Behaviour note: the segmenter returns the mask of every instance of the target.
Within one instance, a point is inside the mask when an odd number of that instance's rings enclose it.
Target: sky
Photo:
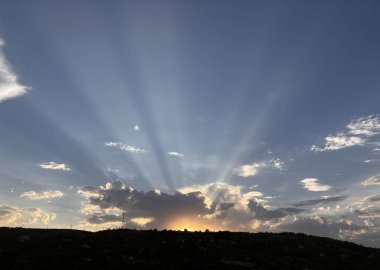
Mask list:
[[[380,42],[380,2],[374,1],[0,1],[0,226],[67,228],[94,230],[120,227],[124,213],[123,227],[149,229],[260,231],[290,231],[330,237],[380,247]]]

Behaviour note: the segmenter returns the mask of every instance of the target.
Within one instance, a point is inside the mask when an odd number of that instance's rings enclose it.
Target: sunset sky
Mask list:
[[[253,231],[290,231],[325,236],[380,247],[380,3],[375,1],[0,1],[0,226],[75,228],[91,230],[120,227],[123,211],[127,228]]]

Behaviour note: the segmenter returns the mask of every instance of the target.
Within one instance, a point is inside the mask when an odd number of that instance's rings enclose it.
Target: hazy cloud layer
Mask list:
[[[54,213],[48,213],[39,208],[21,208],[13,206],[5,205],[0,205],[0,226],[36,226],[47,225],[57,217]]]
[[[5,43],[0,37],[0,103],[5,100],[10,99],[26,94],[30,88],[23,85],[19,83],[17,75],[12,71],[11,67],[7,61],[2,48]]]
[[[374,176],[367,179],[362,182],[361,184],[364,186],[380,185],[380,175],[376,175],[378,176]]]
[[[45,199],[58,198],[63,197],[64,193],[58,190],[48,190],[46,191],[39,192],[31,191],[25,192],[19,197],[23,198],[21,197],[27,198],[31,200],[40,200]]]
[[[377,115],[370,115],[368,116],[355,119],[348,123],[345,130],[334,135],[330,135],[325,138],[325,142],[323,146],[312,145],[310,148],[313,151],[321,152],[325,151],[329,151],[338,150],[354,146],[362,146],[367,145],[371,146],[370,139],[376,135],[380,134],[380,117]]]
[[[329,197],[324,197],[320,199],[315,199],[302,201],[291,204],[296,207],[312,206],[321,204],[325,204],[334,202],[338,202],[343,200],[346,199],[346,196],[333,196]]]

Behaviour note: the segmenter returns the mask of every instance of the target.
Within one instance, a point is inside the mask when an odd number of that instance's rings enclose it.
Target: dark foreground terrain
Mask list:
[[[250,234],[246,233],[216,232],[142,231],[130,230],[110,230],[93,233],[75,230],[0,228],[0,269],[174,269],[346,269],[380,269],[380,249],[368,248],[351,243],[300,234],[286,233],[275,234],[267,233]]]

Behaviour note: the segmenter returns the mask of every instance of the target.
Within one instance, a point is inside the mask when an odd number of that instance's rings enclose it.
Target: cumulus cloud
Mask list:
[[[5,205],[0,205],[0,226],[19,226],[46,225],[53,221],[56,217],[55,213],[50,213],[46,212],[39,208],[21,208],[13,206]]]
[[[378,176],[374,176],[367,179],[362,182],[361,184],[364,186],[380,185],[380,175],[376,175]]]
[[[314,192],[321,191],[326,191],[331,189],[331,186],[318,183],[319,180],[315,178],[307,178],[300,181],[300,183],[304,186],[302,187],[310,191],[316,191]]]
[[[112,183],[108,183],[98,188],[92,187],[83,188],[78,191],[88,199],[82,210],[87,216],[86,222],[91,225],[98,225],[119,226],[122,218],[122,213],[125,213],[125,222],[131,226],[135,226],[147,228],[167,228],[178,229],[182,228],[193,229],[204,229],[253,230],[259,228],[259,224],[268,220],[277,219],[303,212],[303,209],[291,208],[268,209],[265,205],[265,195],[259,191],[243,192],[243,187],[230,185],[223,183],[214,183],[181,188],[174,194],[152,191],[140,192],[126,186],[119,180]]]
[[[44,169],[57,170],[67,171],[71,171],[67,164],[62,163],[50,162],[47,162],[39,164],[40,167]]]
[[[63,197],[64,193],[58,190],[48,190],[46,191],[39,192],[31,191],[25,192],[19,197],[23,198],[23,197],[27,198],[31,200],[40,200],[45,199],[58,198]]]
[[[0,37],[0,102],[20,96],[26,94],[30,88],[23,85],[19,82],[16,74],[12,70],[9,64],[6,59],[2,48],[5,43]]]
[[[354,146],[374,146],[373,142],[368,141],[373,137],[380,134],[380,115],[369,115],[369,116],[358,118],[353,120],[347,124],[345,130],[334,135],[330,135],[325,138],[325,142],[323,146],[312,145],[309,150],[320,152],[327,151],[331,151],[338,150]]]
[[[319,199],[307,200],[302,201],[291,204],[296,207],[312,206],[320,204],[326,204],[334,202],[338,202],[343,200],[346,199],[346,196],[341,195],[337,196],[333,196],[323,197]]]
[[[128,145],[118,142],[104,142],[105,146],[106,146],[114,148],[118,148],[118,149],[130,152],[137,153],[142,152],[146,152],[148,151],[134,146]]]
[[[168,155],[176,156],[180,157],[184,157],[185,156],[181,153],[173,151],[169,152],[168,151]]]
[[[265,161],[250,163],[252,164],[244,164],[239,166],[234,169],[233,173],[236,175],[243,177],[249,177],[257,175],[262,169],[272,169],[283,170],[284,168],[284,162],[279,159],[271,159]]]

